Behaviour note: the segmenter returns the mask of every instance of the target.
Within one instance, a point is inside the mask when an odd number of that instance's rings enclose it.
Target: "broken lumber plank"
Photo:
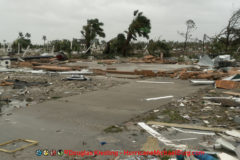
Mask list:
[[[110,70],[105,70],[105,72],[109,73],[118,74],[122,74],[131,75],[135,75],[135,72],[128,71],[124,71]]]
[[[189,81],[193,84],[200,85],[210,85],[215,83],[215,81],[199,80],[191,80]]]
[[[117,63],[117,60],[105,59],[107,60],[99,60],[96,62],[101,63],[110,64]]]
[[[71,67],[67,67],[55,66],[51,66],[43,65],[41,66],[33,66],[33,69],[38,69],[52,71],[70,71],[73,69]]]
[[[145,99],[146,101],[157,100],[171,98],[175,97],[171,95],[170,96],[166,96],[160,97],[149,98]]]
[[[228,92],[222,92],[225,94],[236,96],[240,96],[240,93],[236,92],[226,91]]]
[[[186,138],[182,139],[172,139],[172,141],[178,141],[176,142],[183,141],[196,140],[198,138]]]
[[[227,100],[225,99],[229,100],[233,99],[233,97],[203,97],[203,99],[208,100],[222,99]]]
[[[207,135],[212,136],[217,135],[213,132],[198,132],[190,131],[186,131],[173,127],[171,128],[175,130],[183,133],[194,134]]]
[[[226,134],[234,137],[240,138],[240,132],[236,130],[229,130],[225,132]]]
[[[216,148],[223,149],[221,148],[227,149],[233,151],[235,151],[236,147],[234,146],[235,145],[230,142],[222,138],[218,138],[216,141],[216,145],[215,143],[214,148]]]
[[[142,83],[146,83],[159,84],[173,84],[175,82],[165,82],[151,81],[137,81],[135,82]]]
[[[155,130],[143,122],[139,122],[138,125],[144,129],[150,134],[154,137],[156,138],[161,142],[168,146],[170,146],[178,148],[186,148],[186,145],[178,145],[174,144],[171,140],[169,140]]]
[[[14,84],[15,83],[11,82],[4,81],[0,83],[0,86],[9,86]]]
[[[201,130],[210,131],[219,132],[223,132],[227,131],[227,129],[221,128],[212,128],[200,126],[192,125],[182,124],[170,123],[158,122],[150,121],[146,123],[152,125],[157,125],[169,127],[183,128],[188,129]]]
[[[91,69],[92,72],[96,75],[106,75],[106,72],[104,70],[100,69]]]
[[[151,70],[134,70],[134,73],[138,75],[142,75],[148,77],[156,77],[157,75],[158,74]]]

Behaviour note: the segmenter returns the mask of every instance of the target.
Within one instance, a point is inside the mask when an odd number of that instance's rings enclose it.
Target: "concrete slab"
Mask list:
[[[54,101],[50,101],[25,108],[17,110],[10,116],[4,116],[0,118],[0,125],[1,131],[0,142],[19,138],[36,140],[39,141],[40,145],[46,148],[56,148],[82,150],[82,146],[83,142],[86,142],[89,149],[96,149],[101,148],[98,138],[103,136],[103,130],[109,126],[121,123],[139,114],[153,109],[172,100],[173,99],[165,99],[154,101],[146,101],[145,98],[153,97],[157,97],[169,95],[173,95],[174,99],[186,96],[198,90],[202,86],[193,86],[187,81],[176,80],[170,79],[155,78],[147,80],[164,81],[165,83],[166,80],[174,82],[174,84],[166,84],[136,83],[136,80],[127,80],[129,83],[119,86],[112,87],[107,90],[100,90],[84,94],[66,98],[59,99]],[[124,144],[120,139],[115,143],[110,145],[112,149],[127,149],[129,144]]]

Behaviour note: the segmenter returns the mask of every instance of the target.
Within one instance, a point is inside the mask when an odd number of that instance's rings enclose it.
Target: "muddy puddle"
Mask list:
[[[24,108],[33,104],[35,103],[33,102],[28,102],[25,100],[21,100],[23,101],[15,99],[13,100],[0,100],[0,114],[7,114],[12,112],[10,111],[14,111],[12,110],[17,109]]]

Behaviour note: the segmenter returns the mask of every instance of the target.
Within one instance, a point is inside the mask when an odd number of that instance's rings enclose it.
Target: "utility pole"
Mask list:
[[[20,43],[18,41],[18,55],[20,55]]]
[[[4,44],[4,50],[6,53],[6,40],[3,40]]]
[[[73,38],[71,42],[70,48],[72,51],[73,43]]]
[[[207,36],[205,33],[203,37],[202,49],[203,55],[205,51],[205,43]]]

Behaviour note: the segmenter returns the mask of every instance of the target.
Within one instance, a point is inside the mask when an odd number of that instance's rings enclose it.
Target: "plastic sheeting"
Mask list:
[[[201,57],[198,63],[198,65],[203,66],[213,67],[214,66],[214,62],[212,60],[208,55],[205,55]]]

